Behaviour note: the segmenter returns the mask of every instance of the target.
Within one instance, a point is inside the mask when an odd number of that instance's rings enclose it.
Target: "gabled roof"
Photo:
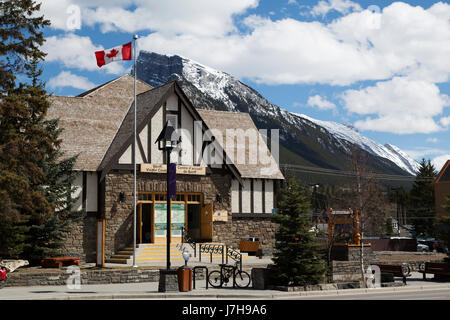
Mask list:
[[[70,156],[79,155],[75,166],[75,170],[96,171],[122,122],[133,100],[134,92],[134,78],[127,74],[86,92],[77,97],[49,96],[50,107],[47,113],[47,119],[52,119],[59,118],[59,126],[64,129],[59,137],[62,139],[62,150],[66,156]],[[141,93],[151,89],[152,87],[144,82],[137,80],[137,92]]]
[[[433,183],[450,182],[450,160],[447,160],[445,164],[437,176]]]
[[[170,94],[174,92],[173,87],[173,82],[171,82],[147,91],[137,96],[137,105],[138,107],[136,111],[137,126],[137,132],[140,132],[167,99]],[[98,168],[99,172],[103,170],[115,159],[121,156],[124,151],[129,147],[133,140],[134,126],[134,102],[131,101],[127,112],[118,130]]]
[[[60,137],[62,141],[62,150],[66,156],[79,155],[75,166],[75,170],[94,171],[103,171],[102,177],[125,151],[133,141],[134,117],[134,78],[127,74],[83,93],[76,97],[49,96],[51,103],[47,116],[48,119],[59,118],[60,127],[64,129]],[[239,113],[196,109],[175,81],[153,88],[147,84],[137,80],[137,132],[140,132],[171,94],[175,93],[179,96],[194,120],[203,120],[203,130],[218,129],[223,132],[227,129],[257,129],[248,113]],[[228,155],[224,152],[227,167],[241,183],[241,178],[285,179],[284,178],[266,145],[267,153],[270,157],[270,165],[246,164],[235,164],[230,161]],[[237,145],[237,152],[245,152],[248,159],[250,149],[243,145]],[[261,135],[259,141],[263,141]]]
[[[245,162],[241,164],[235,161],[234,162],[242,178],[276,179],[284,179],[284,178],[276,162],[255,125],[253,121],[248,113],[207,110],[199,109],[198,111],[205,122],[210,129],[219,129],[224,135],[224,137],[221,142],[222,144],[226,143],[225,134],[227,129],[237,130],[241,129],[245,131],[249,129],[257,133],[258,135],[258,143],[264,143],[264,147],[270,160],[268,164],[260,163],[258,158],[255,164],[250,163],[250,157],[255,157],[256,155],[250,154],[251,149],[248,142],[247,144],[244,139],[235,139],[234,158],[231,154],[227,155],[237,160],[237,155],[242,152],[245,153]],[[223,144],[222,148],[226,147]]]
[[[172,94],[177,94],[182,100],[184,105],[195,121],[199,121],[203,120],[198,112],[186,96],[175,80],[166,84],[141,93],[137,97],[136,122],[136,131],[140,132],[168,98]],[[116,163],[119,158],[126,150],[133,141],[134,123],[134,102],[132,102],[128,111],[118,131],[108,149],[98,169],[102,173],[101,180],[107,174],[111,167]],[[241,183],[240,174],[236,167],[228,161],[224,164]],[[203,130],[208,130],[207,124],[203,121]]]

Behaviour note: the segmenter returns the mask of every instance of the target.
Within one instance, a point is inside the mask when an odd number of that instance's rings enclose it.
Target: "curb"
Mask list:
[[[171,293],[158,293],[136,294],[119,294],[93,295],[57,297],[37,299],[32,300],[105,300],[128,299],[153,299],[157,300],[172,299],[180,299],[184,300],[197,299],[216,299],[220,300],[239,299],[262,299],[266,300],[275,299],[281,299],[289,297],[304,296],[320,296],[339,295],[343,296],[347,295],[375,293],[411,291],[428,290],[437,290],[450,289],[450,283],[441,285],[402,287],[377,288],[369,289],[365,288],[353,289],[327,290],[315,291],[280,293],[258,294],[251,293],[249,294],[225,294],[219,293],[207,294],[203,293],[195,294]]]

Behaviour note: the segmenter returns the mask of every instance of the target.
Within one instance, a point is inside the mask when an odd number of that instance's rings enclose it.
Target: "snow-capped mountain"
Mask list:
[[[393,145],[389,144],[382,145],[364,136],[355,130],[357,129],[350,126],[330,121],[323,121],[315,119],[303,114],[299,114],[297,115],[319,125],[328,130],[332,134],[337,137],[358,145],[363,149],[375,155],[388,159],[404,170],[414,175],[419,169],[419,163],[397,147]]]
[[[369,159],[370,166],[378,172],[393,174],[416,174],[419,164],[396,146],[390,144],[382,145],[364,136],[349,126],[334,122],[317,120],[302,114],[291,113],[269,102],[256,91],[227,73],[221,72],[184,57],[162,55],[151,52],[141,51],[137,60],[137,77],[153,86],[158,86],[172,80],[177,80],[189,98],[197,108],[245,112],[249,113],[258,128],[272,129],[276,128],[280,129],[280,163],[298,164],[340,170],[348,169],[348,165],[352,149],[356,147],[366,153]]]

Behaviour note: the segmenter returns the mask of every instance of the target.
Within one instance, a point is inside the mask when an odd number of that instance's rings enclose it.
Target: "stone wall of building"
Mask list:
[[[130,246],[133,241],[133,173],[110,172],[105,178],[105,203],[104,218],[106,219],[105,236],[105,255],[107,259],[116,251],[126,246]],[[229,220],[231,220],[231,176],[226,172],[214,172],[205,176],[187,175],[177,175],[177,192],[188,192],[203,193],[204,203],[214,203],[214,210],[226,210],[229,214]],[[138,173],[137,182],[137,192],[166,192],[166,174]],[[119,196],[120,192],[124,192],[125,197],[124,201],[120,201]],[[221,195],[221,201],[216,203],[216,195]]]
[[[238,248],[239,244],[241,238],[255,237],[259,239],[262,248],[268,251],[274,247],[275,235],[278,229],[278,225],[272,222],[267,218],[239,218],[233,217],[232,221],[224,222],[214,222],[214,236],[213,241],[218,242],[222,242],[229,246]]]
[[[88,284],[99,284],[122,283],[151,282],[158,282],[159,278],[159,270],[143,270],[139,269],[127,270],[106,270],[90,270],[88,271],[81,269],[80,274],[81,285]],[[7,287],[26,286],[35,286],[58,285],[66,285],[69,277],[75,274],[63,269],[62,270],[56,269],[58,270],[45,270],[33,272],[15,272],[8,275]]]
[[[82,218],[80,221],[73,223],[69,226],[70,231],[65,234],[64,239],[65,246],[60,251],[62,256],[71,256],[80,257],[83,262],[95,262],[96,252],[96,216],[91,214],[84,213]]]

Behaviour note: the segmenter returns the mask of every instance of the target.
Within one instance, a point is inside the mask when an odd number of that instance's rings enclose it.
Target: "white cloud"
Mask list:
[[[448,154],[442,155],[435,158],[431,161],[437,171],[439,172],[445,164],[447,160],[450,160],[450,153]]]
[[[321,110],[334,110],[336,109],[336,105],[325,98],[323,98],[319,95],[313,95],[315,96],[311,96],[308,98],[307,105],[311,107],[316,107]]]
[[[365,80],[385,80],[397,76],[407,76],[413,79],[422,79],[432,82],[446,82],[450,74],[450,4],[438,3],[426,10],[403,3],[393,3],[378,14],[365,10],[356,12],[357,6],[351,1],[335,0],[324,3],[346,13],[355,10],[327,25],[316,21],[308,22],[287,18],[278,20],[264,19],[259,16],[251,16],[237,22],[248,26],[245,32],[238,31],[234,22],[237,16],[258,5],[258,0],[211,1],[207,0],[184,1],[110,0],[107,6],[101,0],[63,0],[53,1],[45,9],[58,22],[54,27],[64,28],[64,21],[57,20],[64,16],[64,6],[75,3],[81,6],[83,25],[95,26],[99,25],[104,32],[118,30],[126,32],[147,31],[153,32],[139,41],[140,48],[162,53],[179,54],[239,77],[270,84],[324,83],[334,85],[346,85]],[[379,28],[375,29],[369,22],[376,15],[380,20]]]
[[[444,117],[440,119],[440,123],[444,126],[446,127],[450,126],[450,116],[446,116],[448,117]]]
[[[90,81],[85,77],[80,76],[73,74],[69,71],[63,71],[56,76],[50,79],[47,83],[48,87],[53,90],[57,88],[64,87],[69,87],[86,90],[90,89],[96,86],[95,84]]]
[[[442,149],[436,148],[431,148],[417,147],[416,149],[408,150],[404,150],[408,155],[415,159],[419,161],[423,158],[429,158],[430,156],[434,156],[443,155],[447,153],[447,151]]]
[[[90,26],[100,25],[101,31],[106,32],[114,31],[131,32],[155,30],[161,33],[168,35],[184,33],[199,35],[222,35],[236,30],[233,21],[233,15],[244,13],[248,9],[258,6],[258,0],[230,0],[226,1],[192,0],[187,1],[171,0],[160,1],[156,0],[112,0],[107,2],[99,0],[44,0],[42,10],[52,22],[54,28],[67,30],[66,23],[68,16],[65,12],[70,4],[78,5],[81,11],[83,24]]]
[[[314,17],[320,15],[325,16],[329,11],[334,10],[338,11],[342,14],[347,14],[353,10],[358,11],[362,11],[361,6],[357,3],[353,2],[349,0],[331,0],[323,1],[323,0],[318,2],[318,4],[311,9],[311,13]]]
[[[343,104],[344,108],[353,113],[361,115],[370,115],[364,120],[355,121],[355,126],[361,130],[366,130],[388,132],[400,134],[421,133],[429,133],[439,131],[443,129],[434,121],[433,117],[439,115],[448,104],[448,96],[441,94],[439,89],[435,84],[424,81],[417,80],[413,80],[403,77],[396,77],[388,81],[379,82],[374,86],[369,87],[359,90],[347,90],[342,94]]]
[[[438,143],[439,141],[439,139],[438,138],[434,138],[430,137],[431,138],[427,138],[426,141],[429,142],[434,143]]]
[[[126,70],[121,62],[117,62],[106,65],[99,69],[96,62],[95,51],[106,49],[93,44],[90,38],[76,35],[71,33],[60,36],[56,36],[48,37],[42,48],[42,50],[48,54],[45,59],[48,62],[60,62],[64,67],[82,70],[106,72],[112,74],[122,74],[126,72]]]

